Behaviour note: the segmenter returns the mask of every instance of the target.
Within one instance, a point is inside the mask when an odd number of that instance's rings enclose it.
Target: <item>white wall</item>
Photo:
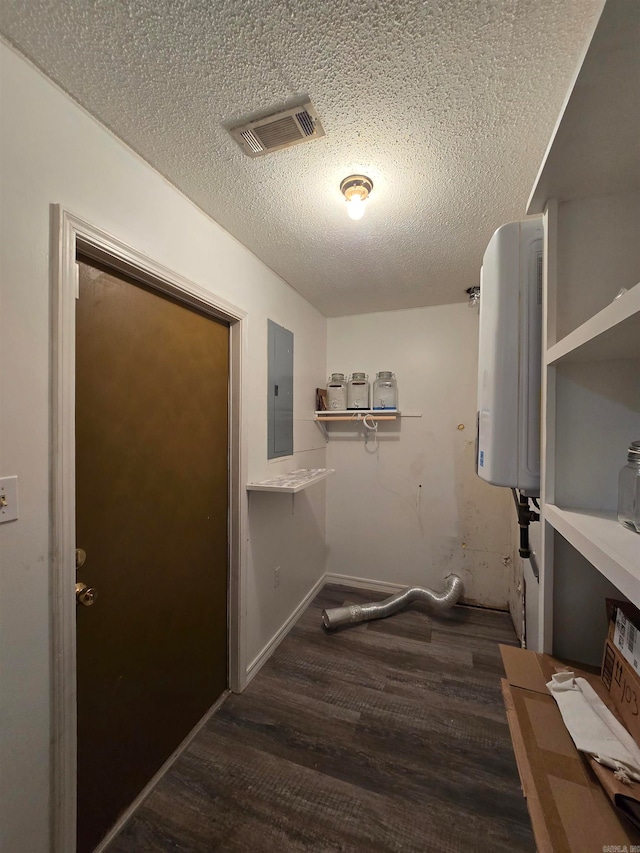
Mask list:
[[[39,853],[48,849],[50,638],[49,586],[50,294],[49,262],[50,206],[54,202],[248,312],[243,399],[244,478],[259,479],[293,468],[325,465],[324,441],[312,419],[315,387],[324,382],[326,320],[252,255],[8,47],[0,44],[1,78],[1,186],[0,475],[19,475],[20,520],[0,526],[2,568],[0,594],[0,815],[1,849],[18,853]],[[320,484],[302,495],[295,507],[297,525],[293,536],[291,498],[261,496],[250,508],[242,568],[245,597],[245,664],[253,660],[324,571],[325,513],[324,487]],[[295,458],[268,464],[266,458],[267,317],[292,330],[295,337]],[[282,565],[280,587],[273,589],[273,564]]]
[[[513,558],[510,491],[490,486],[477,477],[474,470],[478,329],[478,313],[463,304],[329,319],[327,373],[366,370],[373,379],[378,370],[393,370],[398,378],[399,406],[403,412],[422,412],[422,418],[403,418],[398,426],[381,425],[378,448],[371,442],[365,446],[361,428],[329,426],[328,465],[338,471],[327,483],[328,572],[404,585],[418,584],[440,589],[447,572],[457,572],[465,582],[465,600],[507,609],[508,597],[507,563]]]

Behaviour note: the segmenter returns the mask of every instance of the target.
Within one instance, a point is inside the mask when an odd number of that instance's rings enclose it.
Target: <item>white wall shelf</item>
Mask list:
[[[546,355],[546,363],[550,365],[561,361],[568,362],[606,361],[618,359],[640,358],[640,282],[611,303],[557,343],[548,349]]]
[[[619,523],[615,512],[562,508],[547,503],[544,507],[544,518],[580,553],[590,562],[627,597],[636,602],[640,600],[640,535],[626,528]]]
[[[403,413],[398,410],[389,409],[385,410],[377,409],[364,409],[360,410],[326,410],[314,412],[315,420],[328,423],[333,422],[351,422],[356,423],[362,420],[365,416],[369,416],[376,421],[395,420],[399,418],[417,418],[422,417],[422,413]]]
[[[376,425],[380,422],[394,422],[401,418],[422,418],[422,413],[402,413],[397,410],[389,409],[363,410],[323,410],[314,412],[314,419],[328,441],[329,436],[327,426],[331,424],[337,424],[337,429],[344,428],[349,429],[349,424],[355,425],[363,424],[366,428],[366,423],[373,421]],[[367,422],[362,424],[366,416]]]
[[[297,469],[274,478],[254,483],[249,483],[246,487],[248,491],[274,492],[281,493],[294,494],[303,490],[325,479],[335,473],[335,469]]]
[[[379,422],[391,424],[402,418],[421,418],[423,413],[403,413],[397,410],[387,409],[362,409],[360,410],[323,410],[314,412],[314,418],[325,439],[329,440],[329,432],[333,431],[335,436],[342,434],[354,432],[353,425],[363,429],[368,436],[374,433],[379,436],[378,427]],[[398,427],[389,426],[389,430],[398,433]],[[327,428],[332,424],[336,425],[334,431]]]
[[[364,417],[369,416],[376,421],[381,420],[396,420],[401,414],[399,411],[390,409],[388,410],[379,410],[364,409],[360,410],[330,410],[316,411],[314,414],[317,421],[329,423],[334,422],[352,422],[356,423],[362,420]]]

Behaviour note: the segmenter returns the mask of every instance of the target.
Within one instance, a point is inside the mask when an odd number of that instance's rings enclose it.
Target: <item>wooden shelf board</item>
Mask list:
[[[352,409],[344,410],[331,409],[327,410],[316,411],[314,414],[317,416],[327,417],[342,416],[356,416],[362,414],[384,415],[385,414],[396,416],[402,415],[400,411],[396,409]]]
[[[249,483],[246,487],[248,491],[276,492],[283,493],[294,494],[307,488],[325,479],[335,473],[335,469],[297,469],[283,475],[270,479],[254,483]]]
[[[367,410],[362,409],[360,410],[324,410],[315,412],[315,420],[322,424],[335,423],[339,422],[355,424],[361,422],[366,415],[376,421],[394,421],[402,415],[399,411],[391,409]]]
[[[547,350],[545,363],[552,364],[561,361],[581,362],[640,358],[640,282],[607,306],[575,330]]]
[[[551,504],[545,504],[543,508],[543,518],[624,594],[637,606],[640,606],[640,535],[626,528],[619,523],[614,512],[577,509],[573,508],[561,508]]]
[[[381,419],[394,420],[397,418],[421,418],[423,413],[417,412],[402,412],[398,410],[390,409],[362,409],[360,410],[324,410],[314,412],[315,419],[318,421],[330,422],[335,421],[343,421],[356,423],[366,415],[370,415],[375,419]]]
[[[562,201],[629,191],[640,186],[640,159],[637,154],[640,135],[640,53],[638,47],[638,29],[640,25],[640,3],[623,0],[609,0],[600,17],[593,36],[560,115],[534,185],[527,208],[528,215],[542,213],[549,199],[556,198]]]

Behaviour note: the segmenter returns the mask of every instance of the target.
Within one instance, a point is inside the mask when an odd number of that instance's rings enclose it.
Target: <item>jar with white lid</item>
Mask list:
[[[381,371],[376,374],[376,379],[373,384],[372,403],[373,410],[391,409],[397,409],[397,382],[394,374],[390,371]]]
[[[640,534],[640,441],[632,441],[628,448],[627,463],[621,470],[619,476],[618,509],[618,521],[626,527]]]
[[[369,392],[370,388],[367,374],[363,372],[354,372],[349,381],[347,387],[347,409],[369,409]]]
[[[332,373],[327,384],[327,406],[328,410],[343,411],[347,409],[347,382],[344,373]]]

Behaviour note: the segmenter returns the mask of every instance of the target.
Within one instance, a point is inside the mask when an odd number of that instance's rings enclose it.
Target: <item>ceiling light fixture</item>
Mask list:
[[[358,220],[364,215],[365,209],[364,202],[373,188],[373,183],[371,179],[363,175],[351,175],[343,180],[340,185],[340,189],[346,199],[348,215],[353,219]]]

